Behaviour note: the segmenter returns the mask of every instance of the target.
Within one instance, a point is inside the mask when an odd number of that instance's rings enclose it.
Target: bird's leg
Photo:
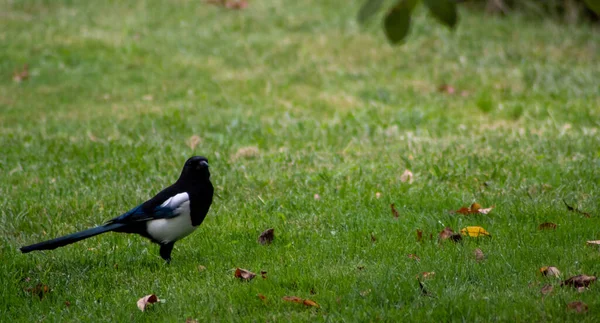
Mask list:
[[[160,251],[160,256],[168,263],[170,263],[171,259],[171,253],[174,246],[174,242],[172,242],[165,244],[161,244]]]

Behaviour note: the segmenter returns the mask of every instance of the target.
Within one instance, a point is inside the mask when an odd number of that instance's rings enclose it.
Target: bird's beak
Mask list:
[[[208,168],[209,166],[208,162],[206,161],[200,161],[199,165],[202,167],[204,167]]]

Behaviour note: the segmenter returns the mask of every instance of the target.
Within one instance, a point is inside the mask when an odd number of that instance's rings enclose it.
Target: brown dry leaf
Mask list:
[[[207,269],[206,268],[206,267],[202,265],[198,265],[197,269],[198,269],[199,272],[201,272]]]
[[[445,227],[440,233],[438,237],[438,242],[440,242],[449,239],[452,241],[457,242],[462,240],[462,236],[459,234],[454,232],[450,227]]]
[[[66,302],[65,300],[65,305],[66,307],[70,307],[71,303],[71,302],[67,300]]]
[[[438,92],[449,94],[454,94],[456,91],[454,87],[450,85],[446,84],[440,84],[442,85],[438,86]]]
[[[237,160],[242,158],[247,159],[257,157],[259,154],[259,148],[256,146],[249,146],[247,147],[243,147],[238,149],[238,150],[232,157],[233,160]]]
[[[263,245],[270,244],[274,239],[274,228],[270,228],[262,232],[258,238],[258,242]]]
[[[197,135],[192,135],[187,141],[187,143],[191,150],[194,150],[202,141],[202,139]]]
[[[264,301],[265,299],[266,301],[266,296],[264,296],[264,295],[259,293],[257,296],[259,298]]]
[[[31,295],[36,295],[41,299],[43,299],[51,290],[47,285],[40,283],[38,283],[35,287],[25,288],[23,289],[27,292],[33,294]]]
[[[320,306],[315,302],[309,299],[305,299],[304,301],[303,299],[303,304],[306,306],[310,306],[318,308],[320,308]]]
[[[152,304],[158,302],[159,300],[156,295],[152,294],[151,294],[143,297],[138,300],[137,303],[138,308],[142,311],[146,311],[145,310],[148,304]]]
[[[267,273],[268,272],[264,271],[259,272],[261,273],[261,276],[263,279],[267,279]]]
[[[488,232],[483,228],[479,226],[469,226],[460,230],[462,235],[467,235],[471,237],[490,236],[491,236],[489,232]]]
[[[575,212],[581,214],[585,217],[590,218],[591,216],[591,214],[590,213],[579,210],[577,207],[573,207],[567,204],[567,203],[563,198],[563,202],[566,206],[568,211]]]
[[[592,241],[587,241],[586,244],[592,246],[596,246],[600,245],[600,240],[590,240]]]
[[[547,267],[546,266],[541,268],[540,269],[541,274],[548,277],[559,277],[561,273],[560,272],[556,267],[551,266]]]
[[[248,1],[246,0],[238,0],[236,1],[228,1],[225,3],[225,7],[229,9],[233,9],[238,10],[247,8],[248,4]]]
[[[15,70],[13,74],[13,81],[19,83],[29,78],[29,75],[28,64],[24,64],[22,70],[20,71]]]
[[[408,169],[403,172],[404,173],[400,176],[400,180],[403,182],[407,182],[410,184],[412,184],[413,180],[413,173],[409,170]]]
[[[397,210],[395,208],[395,204],[393,203],[389,206],[391,206],[391,208],[394,218],[397,219],[399,218],[399,214]]]
[[[474,250],[474,254],[476,261],[478,261],[479,262],[484,260],[485,258],[485,256],[481,249],[478,248]]]
[[[538,230],[555,230],[557,227],[557,225],[553,223],[549,222],[544,222],[546,223],[543,223],[538,226]]]
[[[582,274],[583,275],[579,275],[571,277],[561,283],[561,286],[572,286],[576,288],[583,287],[587,287],[592,283],[597,280],[597,276],[589,276]]]
[[[417,242],[421,242],[422,240],[423,233],[422,230],[418,229],[416,230],[417,238]]]
[[[570,310],[573,310],[578,313],[583,313],[588,311],[588,305],[580,301],[575,301],[567,304],[567,308]]]
[[[435,276],[435,272],[423,272],[415,277],[417,277],[417,279],[430,279],[434,277]]]
[[[495,206],[491,206],[488,208],[482,208],[482,207],[479,203],[475,202],[470,207],[470,208],[465,207],[461,207],[460,209],[455,211],[455,213],[466,215],[479,214],[489,214],[491,211]]]
[[[548,284],[549,285],[545,285],[541,290],[541,293],[544,295],[546,295],[552,292],[553,290],[553,286]]]
[[[256,274],[247,270],[239,268],[237,268],[234,275],[237,279],[238,278],[248,281],[252,280],[256,275]]]
[[[417,255],[413,254],[409,254],[408,257],[410,259],[417,261],[417,262],[421,260],[420,259]]]
[[[301,298],[294,296],[285,296],[282,299],[285,301],[290,302],[301,303],[299,304],[303,303],[304,300]]]

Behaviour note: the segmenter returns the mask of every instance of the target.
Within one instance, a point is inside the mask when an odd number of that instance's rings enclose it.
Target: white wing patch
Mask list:
[[[186,193],[180,193],[166,200],[161,206],[170,208],[174,210],[175,217],[153,220],[147,222],[147,231],[154,239],[162,243],[167,243],[179,240],[193,232],[197,228],[192,225],[191,216],[190,218],[189,195]]]

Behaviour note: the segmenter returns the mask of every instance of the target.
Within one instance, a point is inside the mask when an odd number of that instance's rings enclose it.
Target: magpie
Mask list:
[[[107,232],[135,233],[149,239],[160,246],[160,255],[168,264],[171,259],[171,253],[175,242],[192,233],[204,220],[212,203],[214,189],[210,179],[208,159],[201,156],[194,156],[187,160],[179,178],[174,184],[161,191],[154,197],[123,214],[108,221],[103,225],[61,237],[20,248],[22,254],[37,250],[50,250],[67,245]]]

